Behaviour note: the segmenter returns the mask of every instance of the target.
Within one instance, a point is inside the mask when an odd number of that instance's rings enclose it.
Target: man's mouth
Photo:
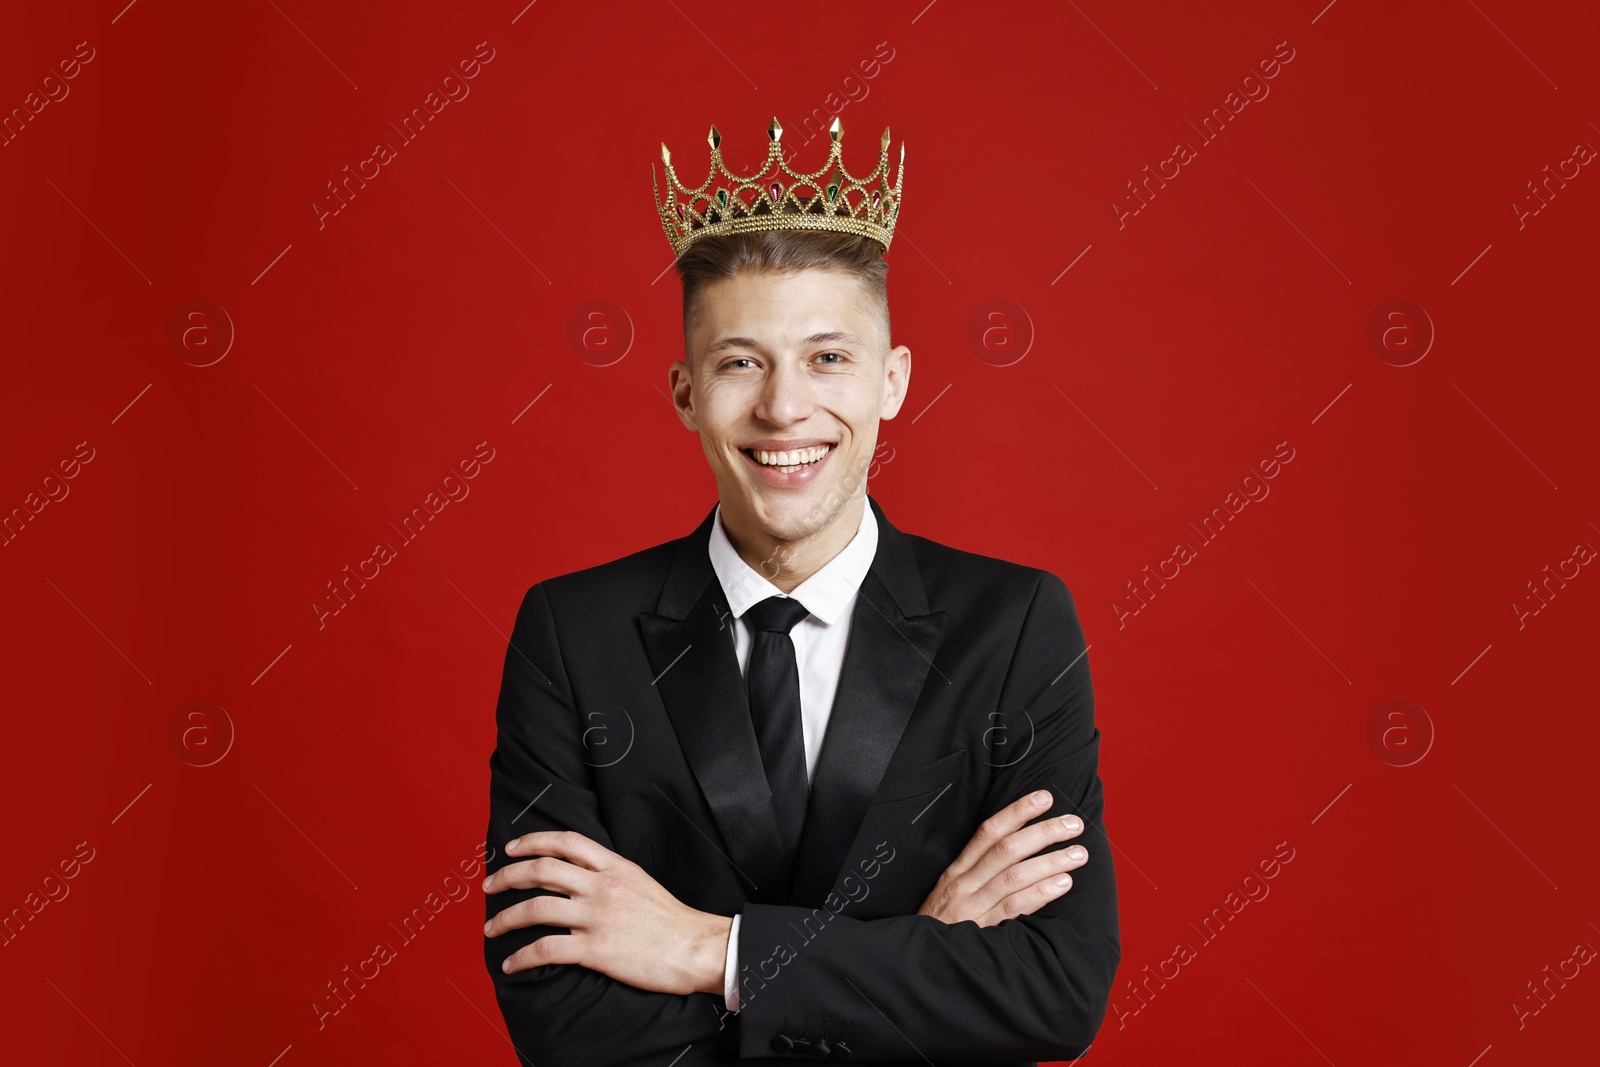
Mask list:
[[[784,474],[796,473],[809,467],[823,459],[836,446],[830,445],[820,445],[805,448],[779,451],[772,451],[757,449],[741,449],[742,452],[763,467],[770,468]]]

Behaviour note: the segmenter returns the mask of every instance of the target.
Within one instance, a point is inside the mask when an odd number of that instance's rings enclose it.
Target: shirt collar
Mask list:
[[[785,595],[763,575],[745,563],[731,544],[721,521],[721,504],[717,507],[710,535],[708,548],[711,562],[734,617],[741,617],[753,605],[772,596],[788,595],[801,601],[809,613],[830,626],[838,621],[852,602],[876,554],[879,531],[870,502],[864,500],[862,520],[855,535],[845,548],[790,593]]]

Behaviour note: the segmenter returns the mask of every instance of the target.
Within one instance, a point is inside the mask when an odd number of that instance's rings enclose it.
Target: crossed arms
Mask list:
[[[1082,633],[1069,591],[1058,578],[1042,571],[1001,694],[1003,708],[1026,707],[1036,732],[1027,756],[993,770],[975,837],[940,878],[917,914],[867,920],[834,914],[821,934],[783,957],[775,976],[763,965],[818,917],[808,908],[752,903],[741,905],[740,973],[761,978],[746,985],[739,1027],[729,1027],[722,1007],[723,957],[731,918],[697,911],[676,900],[637,865],[617,855],[601,814],[545,588],[537,585],[524,598],[506,657],[491,778],[485,957],[513,1045],[533,1064],[668,1062],[691,1048],[680,1064],[768,1056],[786,1017],[849,1020],[848,1053],[851,1059],[903,1059],[920,1055],[962,1059],[1072,1059],[1086,1051],[1104,1016],[1120,952],[1113,868],[1105,832],[1093,702]],[[1080,831],[1062,824],[1061,816],[1080,817],[1088,863],[1063,848]],[[1029,793],[1049,790],[1050,807],[1030,807]],[[509,856],[498,849],[515,838],[520,846]],[[1065,888],[1055,879],[1074,869]]]

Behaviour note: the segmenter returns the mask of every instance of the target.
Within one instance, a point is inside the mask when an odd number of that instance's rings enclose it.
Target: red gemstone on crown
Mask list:
[[[772,200],[777,201],[781,199],[783,192],[782,186],[778,182],[773,182],[770,188]]]

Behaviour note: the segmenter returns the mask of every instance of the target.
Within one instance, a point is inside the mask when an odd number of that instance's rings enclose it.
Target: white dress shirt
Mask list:
[[[709,557],[725,596],[730,615],[740,621],[731,626],[741,676],[746,676],[753,639],[745,614],[751,606],[772,596],[790,596],[800,601],[810,614],[791,630],[799,675],[805,762],[808,780],[812,780],[837,690],[850,635],[851,619],[859,588],[876,554],[879,530],[870,503],[863,501],[863,515],[858,531],[845,548],[787,595],[744,561],[730,543],[722,524],[719,503],[709,539]],[[725,962],[724,994],[727,1011],[740,1010],[737,969],[737,948],[741,916],[734,915]]]

